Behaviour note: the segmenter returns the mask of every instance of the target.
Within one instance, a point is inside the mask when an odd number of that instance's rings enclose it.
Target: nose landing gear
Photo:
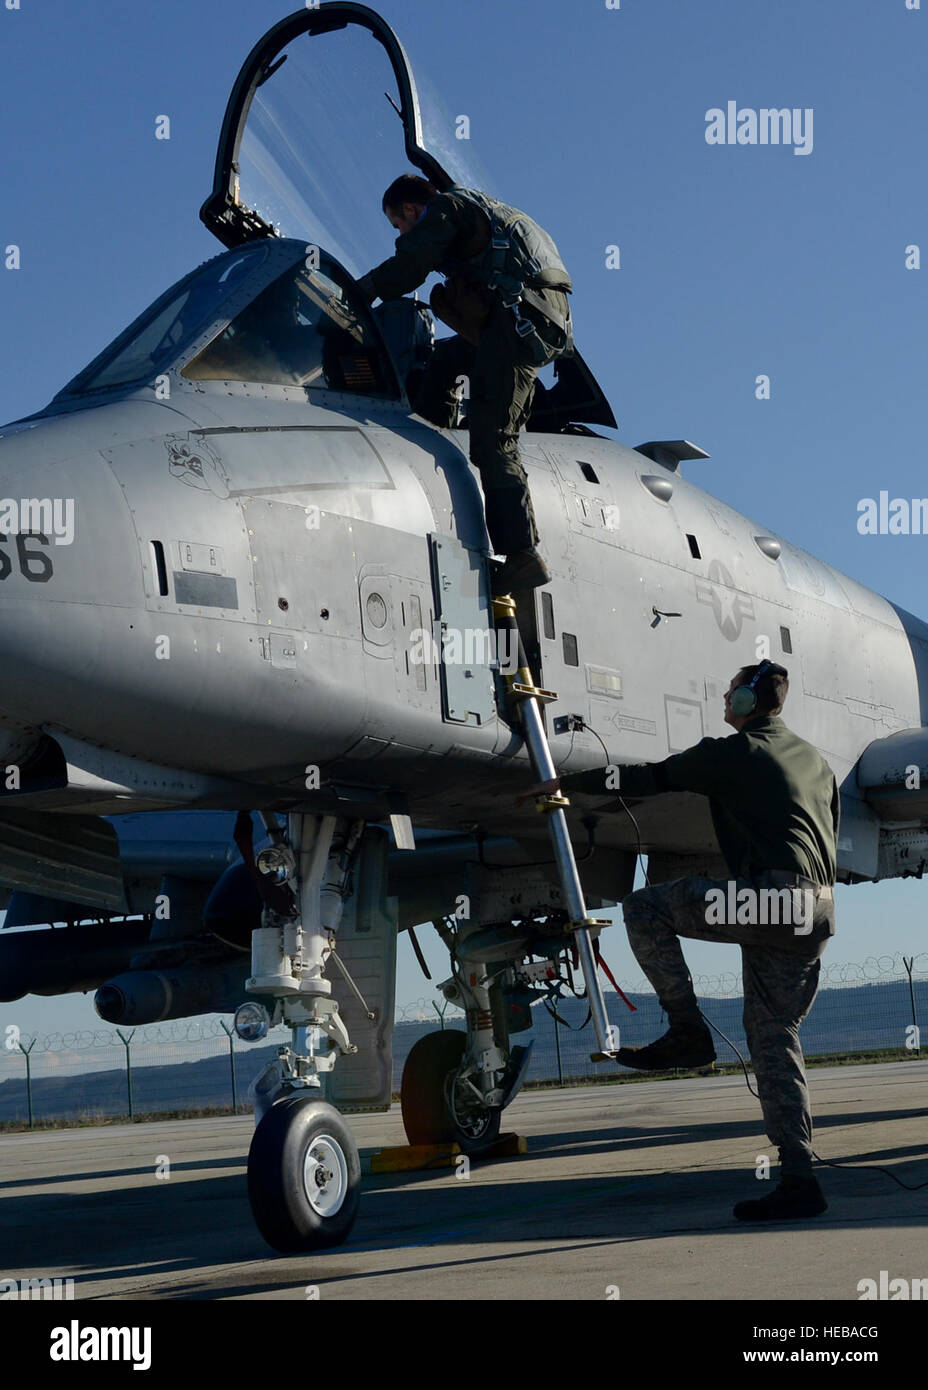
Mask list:
[[[360,1162],[357,1147],[345,1122],[332,1105],[297,1094],[278,1100],[263,1116],[253,1136],[248,1161],[248,1192],[254,1218],[263,1238],[275,1249],[285,1253],[336,1245],[345,1240],[356,1218],[360,1196]]]
[[[346,1238],[357,1216],[360,1194],[360,1159],[353,1136],[337,1110],[323,1099],[323,1077],[333,1070],[338,1056],[355,1053],[324,968],[333,953],[344,900],[350,891],[351,870],[364,828],[363,822],[339,823],[336,818],[291,814],[286,838],[274,821],[268,822],[273,844],[254,863],[245,832],[239,846],[265,900],[261,927],[252,932],[252,975],[248,982],[249,993],[268,996],[274,1021],[285,1021],[292,1029],[292,1046],[283,1048],[256,1081],[253,1092],[259,1120],[248,1155],[248,1194],[256,1224],[267,1242],[278,1251],[291,1252],[337,1245]]]

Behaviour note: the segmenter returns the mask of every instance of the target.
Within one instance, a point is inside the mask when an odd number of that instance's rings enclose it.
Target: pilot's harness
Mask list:
[[[574,348],[569,305],[564,313],[538,293],[538,289],[555,289],[569,294],[571,281],[553,241],[541,227],[525,214],[480,192],[453,185],[448,192],[478,207],[488,218],[490,225],[489,240],[485,250],[471,260],[447,257],[442,269],[466,279],[483,284],[498,294],[501,305],[512,313],[516,333],[528,350],[533,361],[542,366],[554,357],[570,356]],[[534,321],[521,313],[521,304],[528,305],[556,330],[559,342],[546,342]]]

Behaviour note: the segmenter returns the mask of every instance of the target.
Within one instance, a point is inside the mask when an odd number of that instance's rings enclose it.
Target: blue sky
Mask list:
[[[532,213],[553,233],[573,277],[577,341],[613,404],[624,443],[685,436],[709,451],[711,460],[687,468],[690,477],[740,510],[912,611],[928,618],[924,536],[859,536],[856,503],[887,488],[891,496],[921,497],[925,487],[926,272],[905,269],[905,247],[928,242],[924,108],[928,10],[908,10],[905,0],[782,0],[771,6],[736,0],[622,0],[620,8],[558,0],[475,0],[465,6],[385,0],[381,9],[442,94],[450,113],[470,116],[472,144],[502,197]],[[161,290],[220,248],[196,217],[210,186],[219,127],[232,80],[253,42],[289,9],[268,0],[163,0],[155,7],[81,0],[0,0],[1,246],[20,245],[22,269],[0,272],[0,420],[37,410]],[[910,882],[840,891],[834,961],[925,950],[925,889]],[[808,156],[782,146],[706,144],[706,112],[731,100],[741,108],[812,108],[814,139]],[[32,1026],[89,1018],[89,1000],[30,1003]],[[737,968],[737,955],[724,948],[692,947],[694,974]],[[639,978],[619,928],[605,952],[620,978]],[[397,998],[412,999],[427,992],[405,950]],[[155,118],[171,115],[172,139],[155,140]],[[755,376],[771,378],[771,399],[755,400]],[[621,249],[621,270],[606,269],[608,245]],[[392,240],[384,222],[384,257]]]

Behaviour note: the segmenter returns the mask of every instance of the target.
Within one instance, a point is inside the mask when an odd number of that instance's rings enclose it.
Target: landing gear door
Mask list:
[[[231,93],[220,138],[212,193],[199,213],[206,226],[229,248],[260,236],[285,235],[324,245],[357,277],[390,254],[390,234],[380,206],[383,190],[411,163],[442,190],[463,174],[458,168],[452,177],[427,148],[420,103],[407,54],[389,25],[373,11],[360,4],[324,3],[295,13],[272,27],[249,54]]]
[[[500,660],[507,665],[511,662],[510,654],[497,651],[497,636],[492,617],[484,561],[478,553],[467,549],[454,537],[433,535],[429,536],[437,629],[430,637],[439,657],[443,717],[445,721],[480,726],[496,716],[495,676]]]
[[[339,1009],[357,1053],[341,1058],[325,1079],[325,1098],[343,1112],[389,1110],[393,1088],[392,1043],[395,997],[397,930],[397,900],[387,896],[389,839],[385,830],[370,825],[365,831],[354,875],[355,892],[347,899],[337,935],[337,953],[364,1001],[363,1005],[335,963],[326,968]]]

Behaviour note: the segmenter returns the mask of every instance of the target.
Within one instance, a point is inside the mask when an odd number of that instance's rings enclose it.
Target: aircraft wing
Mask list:
[[[128,811],[152,811],[225,805],[234,810],[245,804],[260,807],[280,798],[280,789],[260,788],[246,782],[183,771],[90,744],[56,731],[53,738],[46,734],[32,757],[20,770],[16,786],[0,784],[0,816],[24,811],[117,816]]]

